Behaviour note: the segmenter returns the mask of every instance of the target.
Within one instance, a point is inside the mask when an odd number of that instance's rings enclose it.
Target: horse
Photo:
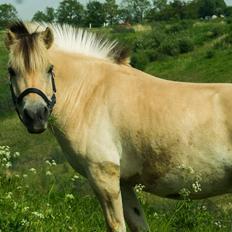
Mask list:
[[[150,230],[143,211],[134,191],[134,186],[140,184],[144,190],[162,197],[177,199],[182,199],[185,194],[192,199],[199,199],[232,192],[232,99],[232,84],[187,83],[164,80],[145,73],[130,66],[129,58],[124,49],[121,49],[117,42],[98,37],[94,33],[70,26],[54,24],[46,25],[16,21],[7,29],[5,43],[9,51],[9,75],[13,100],[20,119],[30,133],[42,133],[45,129],[50,128],[64,152],[71,166],[82,175],[87,178],[102,207],[108,231],[126,232],[126,222],[131,231],[146,231]]]

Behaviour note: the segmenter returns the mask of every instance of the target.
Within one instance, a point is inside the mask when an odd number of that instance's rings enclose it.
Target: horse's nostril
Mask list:
[[[45,105],[44,109],[44,113],[45,117],[47,117],[49,112],[47,107]]]
[[[31,122],[46,121],[49,115],[49,111],[47,107],[45,106],[43,106],[41,107],[28,109],[26,108],[23,110],[24,118],[27,122]]]
[[[37,110],[37,115],[40,120],[44,120],[47,119],[48,115],[48,108],[46,107],[42,107],[42,108]]]
[[[32,112],[28,111],[30,110],[24,109],[23,114],[24,112],[24,117],[29,121],[33,121],[33,116]]]

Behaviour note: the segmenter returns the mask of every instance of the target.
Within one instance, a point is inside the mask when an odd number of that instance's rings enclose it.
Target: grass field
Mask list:
[[[12,106],[8,84],[6,68],[7,64],[7,52],[3,44],[3,33],[0,33],[0,167],[0,231],[4,232],[25,231],[105,231],[104,221],[100,207],[85,179],[74,172],[65,159],[59,147],[49,131],[41,135],[30,135],[21,124]],[[157,57],[144,63],[143,68],[146,72],[162,78],[183,81],[206,82],[232,82],[232,50],[229,40],[224,41],[224,37],[230,34],[230,26],[217,21],[208,23],[199,22],[191,23],[192,26],[177,31],[175,36],[179,37],[186,36],[191,37],[194,43],[194,49],[188,52],[162,56]],[[137,193],[144,207],[152,232],[193,231],[197,232],[232,231],[232,199],[230,195],[199,201],[191,201],[187,199],[183,201],[166,200],[138,191]],[[115,33],[111,35],[123,41],[132,41],[138,48],[138,41],[149,32],[141,30],[141,32],[129,33]],[[218,33],[211,34],[214,27],[223,27],[223,31]],[[142,51],[134,49],[136,54]],[[154,52],[160,51],[158,47]]]

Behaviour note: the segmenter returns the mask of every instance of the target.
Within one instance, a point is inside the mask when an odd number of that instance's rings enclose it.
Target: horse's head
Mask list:
[[[48,49],[52,46],[53,40],[53,33],[48,27],[41,32],[33,31],[35,32],[29,32],[25,24],[21,22],[16,23],[11,25],[6,34],[6,38],[5,42],[7,47],[9,50],[9,75],[10,79],[12,96],[16,109],[20,118],[30,133],[41,133],[46,129],[49,116],[55,103],[55,88],[53,68],[52,64],[49,61]]]

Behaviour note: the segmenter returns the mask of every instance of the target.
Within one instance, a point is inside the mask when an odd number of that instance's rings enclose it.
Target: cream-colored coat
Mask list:
[[[231,178],[232,174],[232,84],[204,84],[184,83],[168,81],[153,77],[127,65],[114,63],[108,59],[101,59],[61,50],[55,46],[50,49],[54,37],[49,29],[41,33],[30,34],[22,23],[15,25],[8,33],[6,43],[10,51],[10,57],[9,64],[14,71],[12,79],[12,86],[17,96],[27,88],[34,87],[44,92],[50,98],[52,94],[51,83],[47,69],[51,63],[55,68],[55,80],[57,88],[57,103],[53,112],[55,119],[51,125],[51,129],[58,140],[69,162],[74,168],[88,179],[102,206],[109,231],[126,232],[124,217],[132,231],[148,231],[149,227],[146,222],[143,211],[134,193],[133,188],[136,184],[141,184],[145,190],[163,197],[180,198],[187,195],[192,198],[201,198],[231,192],[232,188]],[[17,107],[22,117],[25,109],[44,107],[45,103],[41,96],[31,93],[24,97],[22,104]],[[15,33],[21,30],[23,35]]]
[[[232,103],[231,99],[232,85],[228,84],[199,84],[174,82],[155,78],[131,67],[76,55],[75,56],[55,51],[53,62],[56,68],[56,78],[58,103],[54,112],[57,119],[57,124],[60,129],[55,129],[55,134],[65,151],[72,166],[85,176],[89,177],[89,167],[91,165],[96,179],[101,172],[108,174],[107,180],[102,180],[102,184],[106,185],[105,189],[114,195],[118,192],[118,188],[114,187],[116,179],[120,177],[122,185],[131,186],[142,184],[147,191],[165,197],[178,198],[183,190],[189,191],[192,198],[201,198],[231,192],[232,188],[231,180],[232,166],[232,148],[231,133]],[[65,57],[66,62],[64,64],[60,56]]]

